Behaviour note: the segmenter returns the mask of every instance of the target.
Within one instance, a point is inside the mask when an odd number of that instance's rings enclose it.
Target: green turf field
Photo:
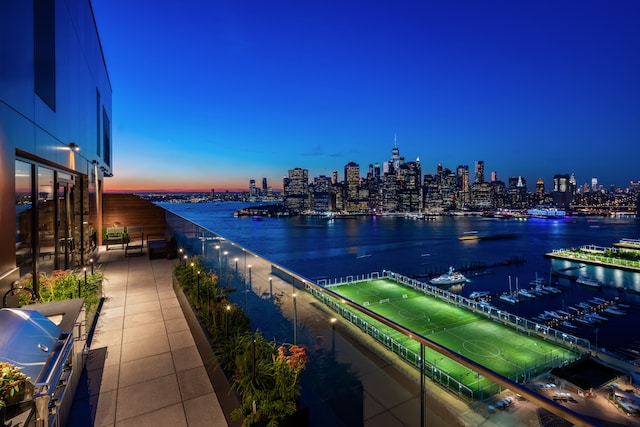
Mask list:
[[[467,310],[387,279],[380,279],[353,283],[332,287],[331,290],[359,304],[484,366],[514,380],[531,377],[563,362],[577,358],[575,352],[534,334],[530,335],[499,323],[483,314]],[[460,382],[463,386],[477,390],[489,386],[489,381],[479,377],[467,368],[427,348],[425,352],[425,362],[434,379],[448,384]],[[384,334],[416,354],[420,352],[418,343],[368,317],[367,322]],[[389,347],[396,351],[394,344]]]

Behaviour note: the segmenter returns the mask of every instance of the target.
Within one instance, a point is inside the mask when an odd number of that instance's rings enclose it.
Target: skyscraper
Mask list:
[[[475,162],[475,178],[474,182],[479,184],[484,182],[485,181],[484,168],[484,161],[480,160]]]
[[[555,206],[559,208],[564,209],[568,208],[571,202],[572,198],[572,192],[570,180],[570,176],[567,174],[556,174],[554,178],[553,201]]]
[[[359,165],[354,162],[349,162],[345,167],[344,171],[345,177],[345,198],[344,196],[346,211],[355,211],[359,210],[359,192],[360,182]]]
[[[293,211],[300,212],[307,210],[310,206],[309,197],[309,192],[308,169],[295,168],[288,171],[288,176],[284,178],[283,183],[284,202],[285,207]]]

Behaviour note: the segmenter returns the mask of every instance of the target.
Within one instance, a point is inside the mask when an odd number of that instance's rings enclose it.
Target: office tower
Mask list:
[[[475,162],[475,183],[482,183],[485,181],[484,172],[484,161],[480,160]]]
[[[308,169],[296,168],[288,171],[288,176],[284,178],[283,185],[284,204],[286,208],[296,212],[302,212],[310,208],[309,193]]]
[[[591,182],[591,191],[598,191],[598,178],[596,177],[592,177]]]
[[[254,179],[251,179],[249,183],[249,194],[251,198],[255,199],[258,195],[258,191],[256,187],[256,183]]]
[[[508,181],[508,186],[507,190],[511,206],[518,208],[526,207],[527,201],[527,196],[526,179],[520,175],[516,177],[510,177]]]
[[[543,178],[539,178],[536,183],[536,188],[535,190],[536,194],[541,195],[543,195],[545,190],[544,181],[541,179]]]
[[[359,210],[359,194],[360,184],[359,165],[354,162],[349,162],[344,169],[345,180],[344,197],[346,210],[352,212]]]
[[[391,162],[391,166],[392,166],[394,171],[398,171],[401,163],[401,158],[399,154],[399,150],[397,146],[397,135],[394,135],[394,147],[392,150]]]
[[[459,198],[458,208],[464,208],[470,204],[470,190],[469,169],[468,165],[458,165],[456,175],[459,195],[458,200]],[[441,168],[441,165],[438,166]]]
[[[337,185],[339,181],[338,172],[339,171],[333,171],[331,177],[331,182],[333,186]]]
[[[572,190],[570,180],[570,176],[567,174],[556,174],[554,177],[553,200],[554,205],[559,208],[564,209],[568,208],[572,200]]]
[[[314,178],[312,194],[313,205],[312,206],[312,210],[316,212],[326,212],[331,210],[331,178],[324,175]]]

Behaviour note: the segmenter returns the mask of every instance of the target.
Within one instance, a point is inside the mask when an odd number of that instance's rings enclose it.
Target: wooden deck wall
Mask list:
[[[103,196],[103,227],[109,227],[118,226],[122,227],[135,226],[144,226],[144,231],[145,239],[152,237],[164,237],[166,230],[165,210],[149,201],[132,194],[115,194],[105,193]]]

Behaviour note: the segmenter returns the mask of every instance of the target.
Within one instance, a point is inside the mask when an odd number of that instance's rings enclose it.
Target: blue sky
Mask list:
[[[439,162],[450,169],[484,159],[487,175],[495,170],[501,180],[522,174],[532,192],[539,177],[550,187],[554,173],[575,173],[579,185],[597,176],[600,184],[624,187],[640,177],[640,3],[636,1],[539,0],[477,1],[315,1],[245,1],[91,0],[113,89],[114,177],[107,180],[106,190],[247,189],[249,180],[267,177],[273,188],[280,188],[289,168],[308,168],[311,177],[338,171],[342,179],[345,164],[355,160],[364,175],[369,164],[389,160],[396,133],[400,153],[409,161],[421,159],[423,174],[434,173]]]

